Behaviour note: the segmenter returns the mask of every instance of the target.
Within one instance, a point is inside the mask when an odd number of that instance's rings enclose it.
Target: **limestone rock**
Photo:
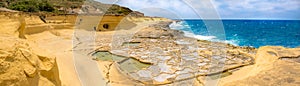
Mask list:
[[[255,64],[247,67],[245,67],[235,72],[232,73],[234,74],[230,76],[223,79],[222,78],[221,85],[224,86],[247,86],[251,85],[264,86],[278,86],[276,85],[285,86],[296,86],[300,85],[299,78],[300,72],[299,74],[300,68],[299,69],[300,64],[298,62],[294,61],[287,61],[285,60],[296,58],[300,58],[300,48],[290,48],[278,47],[270,46],[266,46],[258,49],[257,53],[255,57]],[[281,58],[285,58],[286,59],[281,59]]]
[[[6,36],[0,36],[0,67],[0,86],[7,86],[9,85],[18,86],[60,86],[61,84],[60,79],[59,81],[58,71],[55,59],[54,57],[50,57],[46,56],[42,57],[38,55],[44,55],[42,54],[44,53],[35,54],[35,52],[33,52],[28,44],[25,40],[20,39],[16,37],[9,36],[5,37]]]

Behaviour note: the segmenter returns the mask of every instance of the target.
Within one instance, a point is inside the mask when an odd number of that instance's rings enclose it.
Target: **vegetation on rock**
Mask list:
[[[84,5],[88,5],[95,9],[100,9],[98,10],[106,13],[104,14],[111,15],[127,15],[133,11],[128,8],[113,4],[105,4],[92,0],[0,0],[0,7],[4,7],[9,9],[21,11],[26,12],[46,12],[61,13],[65,14],[66,13],[72,13],[73,9],[78,9],[87,10],[87,9],[81,7]],[[88,12],[90,11],[86,11]]]
[[[40,11],[53,12],[55,10],[53,5],[46,0],[6,0],[6,4],[5,2],[3,6],[5,6],[10,9],[15,10],[27,12],[36,12]]]

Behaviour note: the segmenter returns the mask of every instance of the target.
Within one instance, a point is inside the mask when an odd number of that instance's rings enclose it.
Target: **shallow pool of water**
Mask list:
[[[117,63],[119,65],[120,69],[121,69],[125,71],[130,73],[131,72],[136,72],[136,71],[144,69],[149,67],[150,65],[151,67],[151,64],[143,63],[135,59],[128,57],[126,57],[114,55],[109,52],[97,52],[94,54],[92,55],[96,57],[96,60],[107,61],[113,61]]]

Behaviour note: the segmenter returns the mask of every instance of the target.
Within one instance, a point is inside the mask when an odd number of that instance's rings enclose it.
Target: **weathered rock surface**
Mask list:
[[[163,28],[158,23],[153,26],[144,28],[131,35],[119,35],[116,33],[112,36],[105,35],[114,38],[112,45],[108,46],[104,45],[99,45],[99,51],[107,51],[114,55],[123,56],[129,58],[133,58],[138,60],[142,63],[150,63],[151,65],[146,68],[133,70],[122,66],[123,65],[129,65],[124,63],[128,62],[128,59],[113,59],[108,61],[115,66],[109,66],[109,64],[103,68],[104,74],[111,76],[117,74],[107,70],[117,68],[120,74],[127,76],[120,78],[134,82],[135,82],[135,85],[189,85],[200,86],[205,85],[234,86],[247,85],[245,86],[260,85],[276,85],[295,86],[299,85],[298,79],[299,69],[299,48],[292,49],[280,47],[263,47],[258,50],[250,47],[239,47],[227,44],[193,39],[193,38],[182,37],[182,32],[168,29],[167,27]],[[113,78],[109,76],[108,80],[111,85],[116,85]],[[127,85],[131,83],[118,83],[117,85]],[[221,82],[216,81],[212,83],[210,82],[218,79],[219,77]],[[103,61],[99,61],[99,64],[105,65]],[[97,40],[104,39],[106,38],[97,38]],[[98,36],[102,36],[99,33]]]
[[[245,67],[235,72],[230,76],[223,78],[221,82],[221,85],[230,86],[248,86],[252,85],[263,86],[296,86],[300,85],[299,79],[300,80],[299,76],[300,72],[300,67],[299,69],[300,63],[296,60],[300,58],[300,48],[289,48],[279,47],[265,46],[267,47],[263,47],[259,48],[255,58],[255,64],[247,67]]]
[[[41,53],[37,53],[32,50],[26,41],[20,39],[15,37],[5,37],[1,36],[0,39],[1,39],[0,46],[0,71],[0,85],[3,86],[56,86],[60,86],[61,84],[59,77],[58,68],[56,62],[55,57],[50,56],[50,54],[45,54],[46,52]]]
[[[253,64],[256,51],[257,50],[253,48],[243,47],[238,47],[222,43],[199,40],[192,38],[184,37],[182,32],[176,30],[172,30],[168,28],[168,22],[162,22],[141,29],[130,34],[118,33],[118,31],[112,36],[111,45],[111,48],[105,48],[110,46],[98,45],[100,51],[107,51],[114,55],[121,56],[129,58],[133,58],[137,60],[141,63],[152,64],[148,67],[139,69],[137,64],[132,64],[138,68],[132,68],[126,63],[130,61],[127,59],[113,59],[119,70],[122,74],[126,75],[135,81],[142,84],[149,85],[165,85],[170,84],[175,85],[179,83],[187,83],[192,82],[203,83],[201,82],[197,82],[196,78],[202,76],[208,76],[225,72],[244,66]],[[100,37],[104,37],[104,34],[96,34]],[[97,38],[96,41],[102,39],[107,39],[105,38]],[[124,65],[128,65],[124,67]]]
[[[30,46],[29,42],[28,41],[23,38],[25,38],[24,34],[21,30],[25,30],[25,18],[21,19],[23,18],[17,14],[4,14],[6,15],[1,14],[0,17],[0,73],[0,86],[60,86],[61,84],[59,77],[58,68],[55,57],[43,50],[36,46]]]

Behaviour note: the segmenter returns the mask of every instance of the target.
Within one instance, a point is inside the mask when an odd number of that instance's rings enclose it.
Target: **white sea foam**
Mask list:
[[[239,46],[238,43],[240,41],[236,40],[226,40],[221,42],[225,43],[232,44],[232,45]]]
[[[182,31],[184,32],[184,36],[194,38],[201,40],[212,40],[216,38],[215,36],[208,36],[196,35],[193,33],[189,31]]]
[[[170,28],[176,30],[180,30],[184,32],[184,36],[194,38],[201,40],[206,40],[215,42],[219,42],[231,44],[237,46],[238,46],[239,41],[237,39],[233,40],[221,40],[219,39],[215,36],[209,36],[197,35],[192,32],[190,26],[186,23],[184,21],[180,21],[178,22],[174,21],[173,23],[169,25]]]
[[[180,21],[173,21],[173,23],[172,23],[168,26],[172,29],[180,30],[189,28],[190,30],[190,26],[185,23],[186,22]]]

